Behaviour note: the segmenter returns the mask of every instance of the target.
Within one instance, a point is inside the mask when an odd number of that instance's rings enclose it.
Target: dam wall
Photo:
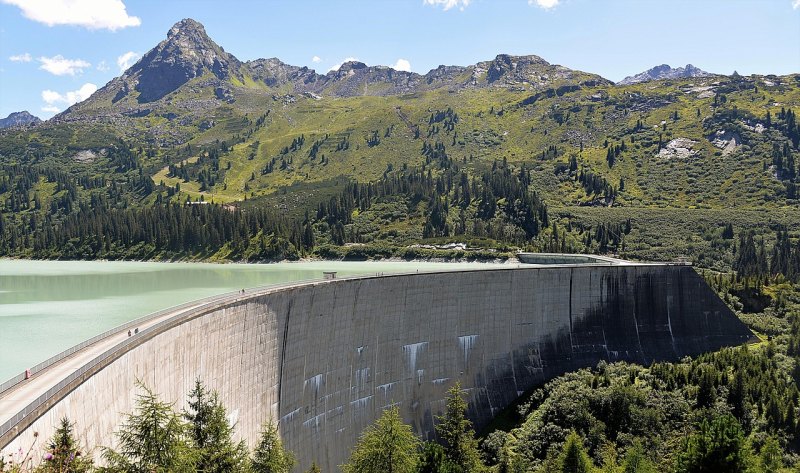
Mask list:
[[[4,454],[32,448],[37,456],[63,416],[76,423],[76,435],[85,446],[109,445],[125,414],[133,411],[139,380],[180,409],[196,378],[218,392],[236,425],[236,433],[254,447],[263,421],[277,419],[284,444],[298,456],[297,471],[305,471],[314,460],[324,471],[335,471],[347,458],[361,431],[375,420],[385,408],[394,405],[423,439],[433,439],[435,417],[443,412],[447,389],[460,380],[469,402],[469,416],[479,429],[525,391],[560,374],[605,360],[648,364],[655,360],[671,360],[746,342],[752,334],[689,266],[636,264],[613,266],[582,265],[460,271],[327,280],[281,288],[268,288],[185,311],[165,323],[136,335],[7,432],[0,432],[0,445]]]

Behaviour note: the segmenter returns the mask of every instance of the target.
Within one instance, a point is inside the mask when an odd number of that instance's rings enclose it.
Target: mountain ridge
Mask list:
[[[166,38],[148,52],[120,76],[113,79],[97,92],[98,96],[112,95],[111,104],[131,102],[123,100],[129,97],[135,100],[135,104],[146,104],[158,101],[195,78],[210,72],[215,86],[237,85],[248,80],[273,88],[289,87],[292,92],[300,93],[307,92],[337,97],[363,95],[398,95],[443,87],[460,88],[542,86],[552,80],[574,80],[613,84],[598,75],[551,64],[536,55],[516,56],[500,54],[491,60],[482,61],[470,66],[451,66],[441,65],[425,74],[397,70],[388,66],[370,66],[358,61],[345,62],[338,69],[321,74],[305,66],[290,65],[277,58],[261,58],[245,62],[228,53],[208,36],[202,24],[187,18],[176,23],[169,31]],[[84,101],[91,103],[94,96]],[[60,115],[69,115],[69,109]]]
[[[661,64],[638,74],[626,77],[617,83],[620,85],[630,85],[642,82],[646,82],[654,80],[671,79],[680,79],[694,77],[706,77],[716,75],[700,69],[690,63],[683,67],[673,68],[667,64]]]
[[[35,125],[42,122],[41,119],[31,114],[26,110],[22,111],[10,113],[6,118],[0,119],[0,129],[18,126]]]

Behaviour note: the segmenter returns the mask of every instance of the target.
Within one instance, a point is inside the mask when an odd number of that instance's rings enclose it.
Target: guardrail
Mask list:
[[[31,372],[39,372],[57,363],[78,351],[106,338],[175,312],[176,316],[170,317],[142,330],[137,334],[116,344],[91,360],[53,386],[0,426],[0,439],[7,434],[20,422],[55,396],[63,389],[119,352],[126,352],[156,335],[169,326],[182,323],[184,319],[189,319],[220,308],[225,305],[238,300],[237,296],[243,296],[240,291],[221,294],[203,299],[182,304],[156,312],[124,324],[94,337],[63,352],[32,368]],[[297,286],[323,282],[320,278],[311,280],[303,280],[251,289],[244,294],[246,298],[268,294],[273,291]],[[25,380],[24,372],[21,380],[16,376],[2,385],[7,390]]]
[[[55,364],[73,354],[89,346],[110,336],[137,326],[172,312],[178,311],[204,302],[204,298],[199,301],[192,301],[149,314],[116,327],[106,331],[66,350],[40,363],[29,369],[31,376]],[[0,395],[7,391],[26,379],[26,373],[24,372],[0,384]],[[209,303],[211,299],[225,296],[228,297],[234,293],[231,292],[209,298]]]

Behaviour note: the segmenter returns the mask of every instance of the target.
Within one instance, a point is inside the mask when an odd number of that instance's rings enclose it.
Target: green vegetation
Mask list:
[[[601,81],[556,84],[537,92],[497,87],[422,90],[408,95],[338,97],[266,94],[264,85],[242,76],[229,87],[237,100],[208,111],[214,127],[183,127],[178,104],[204,94],[198,77],[155,106],[168,118],[126,117],[126,127],[111,128],[94,121],[82,127],[68,121],[0,132],[0,255],[42,258],[273,260],[313,255],[324,257],[421,257],[415,245],[465,244],[469,251],[451,257],[503,258],[517,250],[616,253],[632,258],[653,259],[689,258],[702,267],[724,271],[732,269],[732,243],[719,235],[731,223],[737,231],[752,230],[769,245],[776,225],[786,229],[789,241],[798,239],[800,212],[797,208],[799,77],[732,76],[615,86]],[[91,243],[97,228],[75,229],[90,220],[116,221],[115,211],[132,212],[118,218],[136,222],[188,201],[232,213],[257,211],[272,215],[266,227],[248,225],[244,233],[229,221],[198,245],[152,244],[156,222],[134,240],[118,234]],[[189,140],[178,145],[145,138],[144,129],[180,132]],[[99,99],[75,112],[82,118],[114,106]],[[178,225],[190,219],[175,217]]]
[[[458,384],[450,390],[444,415],[436,419],[437,442],[418,442],[393,408],[362,434],[345,471],[495,472],[775,472],[797,467],[800,454],[800,367],[800,124],[800,76],[722,76],[614,85],[592,74],[555,69],[537,58],[524,60],[525,75],[512,75],[509,58],[500,56],[477,74],[455,72],[447,87],[425,84],[406,90],[387,80],[331,81],[318,94],[302,93],[277,76],[300,73],[283,64],[254,73],[209,41],[202,46],[232,66],[225,78],[201,74],[163,96],[139,103],[142,91],[105,89],[72,109],[67,119],[0,133],[0,256],[36,258],[273,261],[310,256],[347,259],[400,258],[506,259],[519,250],[599,253],[646,260],[691,259],[718,293],[761,338],[759,343],[649,367],[616,362],[565,374],[530,392],[496,422],[504,428],[484,433],[478,449]],[[108,471],[289,471],[295,460],[282,446],[274,423],[267,423],[253,458],[235,441],[222,404],[198,382],[190,395],[190,412],[178,413],[145,388],[118,434],[118,450],[104,450]],[[92,466],[82,458],[66,419],[50,444],[41,471],[87,471]],[[20,469],[0,462],[0,471]]]
[[[401,420],[397,407],[386,409],[373,425],[365,429],[350,455],[350,461],[342,466],[342,470],[346,473],[412,473],[417,471],[419,441],[413,433],[410,427]]]
[[[271,420],[264,425],[259,443],[255,450],[251,466],[251,470],[255,473],[289,473],[294,465],[295,461],[293,454],[285,450],[280,439],[277,428],[274,422]]]

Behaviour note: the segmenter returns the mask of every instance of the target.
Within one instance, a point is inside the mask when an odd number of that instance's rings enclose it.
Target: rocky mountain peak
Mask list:
[[[358,61],[347,61],[342,64],[337,71],[343,72],[347,72],[353,70],[365,69],[368,67],[365,63]]]
[[[241,63],[233,56],[226,52],[209,37],[201,24],[191,19],[185,19],[176,23],[168,32],[167,38],[146,54],[124,74],[138,78],[135,88],[139,93],[139,102],[149,102],[157,100],[176,89],[193,78],[209,72],[221,80],[227,79],[232,74],[236,74]]]
[[[548,62],[535,55],[517,56],[506,54],[499,54],[493,60],[479,63],[475,67],[486,71],[486,80],[490,85],[502,79],[508,82],[529,81],[542,67],[551,66]]]
[[[21,126],[40,123],[42,121],[38,117],[34,116],[27,111],[22,111],[18,112],[14,112],[8,115],[6,118],[0,119],[0,129],[5,128],[16,126]]]
[[[167,37],[170,38],[180,35],[188,36],[199,35],[208,39],[208,37],[202,24],[190,18],[186,18],[175,23],[167,33]]]
[[[619,84],[623,85],[627,85],[654,80],[667,79],[676,79],[692,77],[701,77],[710,76],[711,74],[696,67],[689,63],[684,67],[673,68],[667,64],[661,64],[641,73],[624,78]]]

